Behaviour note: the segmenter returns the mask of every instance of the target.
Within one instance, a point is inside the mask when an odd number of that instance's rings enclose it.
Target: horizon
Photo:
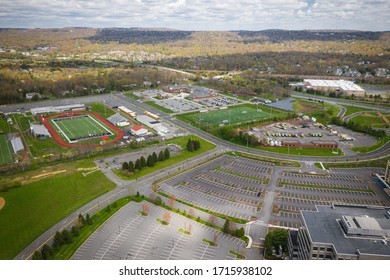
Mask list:
[[[239,30],[254,31],[274,29],[291,30],[353,30],[379,32],[386,31],[390,25],[390,8],[387,2],[382,0],[372,1],[362,1],[348,0],[341,3],[335,0],[243,0],[239,1],[227,0],[223,3],[215,0],[208,1],[204,0],[170,0],[166,1],[150,0],[115,0],[111,1],[103,0],[96,3],[90,0],[76,0],[71,2],[62,0],[31,2],[27,2],[23,0],[4,0],[2,4],[2,12],[0,16],[0,25],[7,29],[20,28],[24,29],[47,28],[62,28],[70,26],[77,26],[89,28],[166,28],[187,31],[230,31]]]

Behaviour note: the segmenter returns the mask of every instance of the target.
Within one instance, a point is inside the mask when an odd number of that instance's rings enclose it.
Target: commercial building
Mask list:
[[[335,205],[331,206],[316,206],[316,211],[301,211],[301,225],[296,236],[292,231],[289,235],[290,256],[295,256],[296,259],[308,260],[315,259],[342,260],[348,259],[359,260],[380,259],[385,260],[390,259],[390,244],[388,244],[390,236],[390,208],[367,206],[343,205]],[[296,246],[294,251],[294,243]]]
[[[70,104],[72,105],[55,106],[41,107],[33,108],[30,110],[33,115],[39,114],[50,113],[55,113],[73,111],[82,111],[86,110],[85,104]]]
[[[321,91],[326,92],[342,92],[348,95],[352,95],[353,94],[356,96],[364,96],[366,92],[365,91],[364,89],[357,85],[352,81],[342,80],[331,80],[309,79],[304,79],[304,88],[307,89],[312,89]]]
[[[107,120],[116,126],[120,127],[122,126],[126,126],[130,124],[127,119],[118,113],[115,114],[107,118]]]
[[[137,125],[136,125],[131,128],[131,132],[132,134],[138,136],[145,135],[149,132],[148,131],[145,127]]]
[[[44,125],[31,124],[30,122],[30,128],[31,134],[37,138],[39,138],[43,139],[47,137],[51,137],[51,136],[49,132]]]

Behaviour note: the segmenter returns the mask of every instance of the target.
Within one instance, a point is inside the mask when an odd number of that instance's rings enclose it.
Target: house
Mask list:
[[[148,131],[145,127],[137,125],[136,125],[131,128],[131,133],[134,135],[139,136],[144,135],[148,133]]]

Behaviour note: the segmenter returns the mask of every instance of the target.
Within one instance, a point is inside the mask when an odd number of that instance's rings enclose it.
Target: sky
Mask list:
[[[222,30],[249,30],[282,29],[296,30],[309,29],[341,29],[375,31],[381,31],[390,30],[390,0],[384,0],[168,0],[164,1],[156,0],[0,0],[0,28],[45,28],[68,27],[132,27],[155,28],[168,28],[182,30]]]

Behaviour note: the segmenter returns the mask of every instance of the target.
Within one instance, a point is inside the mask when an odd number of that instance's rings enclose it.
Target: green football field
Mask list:
[[[50,120],[52,127],[63,137],[70,143],[76,142],[80,140],[96,138],[101,137],[106,135],[109,136],[113,135],[112,131],[98,120],[91,115],[85,114],[85,115],[65,117],[58,118],[54,118]]]
[[[9,141],[8,140],[6,135],[0,135],[0,165],[4,165],[9,164],[14,162],[13,156],[13,152],[12,147]]]
[[[223,124],[224,125],[234,124],[254,120],[270,117],[271,116],[269,113],[258,110],[248,107],[241,107],[231,108],[209,112],[195,114],[188,116],[189,119],[199,124],[206,124],[214,126],[212,127],[217,127]]]

